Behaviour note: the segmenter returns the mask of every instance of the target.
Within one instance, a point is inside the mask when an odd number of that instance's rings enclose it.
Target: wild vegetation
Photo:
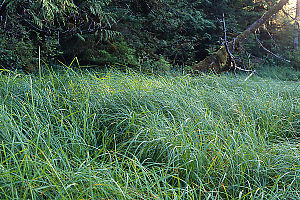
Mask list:
[[[254,0],[103,0],[0,0],[0,199],[184,199],[225,199],[229,200],[264,199],[300,199],[300,109],[299,34],[300,0],[296,9],[288,7],[287,0],[276,1]],[[210,73],[212,68],[224,67],[231,70],[234,57],[236,64],[234,72],[226,72],[222,74]],[[256,26],[250,26],[269,10],[277,6],[277,11],[271,12]],[[207,73],[194,74],[196,65],[203,68],[203,62]]]
[[[0,67],[8,69],[20,69],[31,72],[36,71],[38,60],[38,50],[40,46],[42,59],[49,63],[70,62],[74,57],[78,57],[82,66],[92,65],[100,68],[105,65],[118,64],[140,69],[145,71],[152,70],[168,71],[172,69],[179,70],[184,69],[188,71],[193,64],[198,63],[210,54],[219,49],[224,35],[222,20],[224,13],[226,22],[227,41],[230,41],[244,31],[264,13],[274,6],[277,2],[260,0],[256,1],[250,0],[245,1],[237,0],[230,1],[226,0],[216,0],[194,1],[182,0],[178,1],[168,0],[126,0],[118,1],[104,0],[100,1],[88,0],[66,0],[60,1],[2,0],[0,11],[0,25],[1,29],[0,36]],[[294,43],[296,26],[293,19],[282,11],[256,31],[257,37],[267,49],[291,61],[289,64],[277,58],[271,58],[269,53],[259,45],[254,34],[245,42],[239,60],[245,60],[244,64],[249,69],[248,58],[257,60],[257,57],[270,63],[282,66],[283,64],[299,68],[299,52],[294,50]],[[284,9],[285,13],[294,16],[293,9],[287,5]]]
[[[298,82],[254,76],[246,81],[243,75],[236,77],[229,75],[216,76],[210,75],[195,77],[188,75],[142,75],[130,70],[123,72],[112,70],[103,72],[95,71],[76,71],[69,68],[59,71],[50,71],[41,77],[3,71],[0,77],[0,196],[7,199],[296,199],[300,196],[300,154],[299,143],[300,121],[300,86]]]

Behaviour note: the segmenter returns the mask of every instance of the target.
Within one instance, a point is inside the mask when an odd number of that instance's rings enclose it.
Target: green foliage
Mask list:
[[[162,71],[179,66],[191,65],[204,59],[212,47],[221,45],[220,39],[224,35],[221,21],[223,12],[225,15],[227,34],[227,40],[231,40],[256,20],[270,7],[269,2],[262,1],[222,0],[191,1],[185,0],[176,1],[170,0],[118,0],[114,1],[108,0],[39,0],[35,1],[25,0],[13,0],[5,2],[0,9],[1,20],[0,25],[3,30],[0,34],[1,58],[2,67],[10,69],[20,68],[30,71],[37,59],[37,50],[41,46],[42,59],[53,63],[58,59],[64,62],[70,62],[74,57],[78,57],[80,62],[86,65],[98,65],[119,63],[123,65],[134,66],[141,65],[137,68],[146,70],[158,69]],[[290,46],[293,40],[294,28],[291,22],[282,17],[277,22],[272,21],[265,25],[266,29],[261,28],[257,33],[263,44],[271,51],[282,52],[293,60],[292,66],[299,66],[297,57],[289,54],[290,49],[284,46]],[[260,57],[267,57],[267,53],[257,44],[255,37],[251,37],[248,42],[243,45],[248,52]],[[111,44],[116,47],[112,52]],[[249,57],[245,53],[242,57]],[[22,49],[19,44],[23,44]],[[273,41],[277,41],[278,45]]]
[[[14,65],[19,65],[21,63],[20,67],[27,70],[29,61],[37,59],[37,49],[41,46],[43,59],[51,59],[60,57],[68,53],[62,50],[69,49],[75,53],[81,52],[74,48],[78,46],[71,45],[62,48],[61,44],[64,44],[66,40],[76,37],[83,41],[86,37],[94,36],[94,43],[101,41],[116,39],[120,34],[112,29],[112,25],[116,22],[113,15],[104,9],[110,2],[110,0],[96,1],[93,0],[77,1],[66,0],[62,1],[55,0],[43,1],[42,0],[34,1],[13,0],[3,4],[0,11],[1,17],[0,25],[4,32],[0,33],[1,39],[0,44],[3,48],[3,54],[2,59],[5,64],[4,68],[12,69]],[[23,42],[23,47],[27,52],[22,51],[17,45]],[[16,49],[13,53],[11,49]],[[11,55],[15,55],[12,60]],[[9,65],[14,62],[13,65]]]
[[[122,15],[126,14],[119,23],[117,27],[129,43],[133,45],[142,57],[145,56],[158,60],[163,56],[167,59],[172,61],[172,64],[192,63],[197,57],[203,58],[207,54],[206,49],[208,48],[209,42],[216,42],[219,36],[215,34],[217,23],[216,16],[210,16],[206,13],[209,8],[204,7],[209,3],[196,1],[191,2],[187,1],[182,1],[176,2],[167,0],[163,1],[138,1],[133,0],[129,1],[125,1],[126,5],[131,5],[128,9],[124,8]],[[218,12],[212,7],[209,12]]]
[[[8,72],[0,75],[0,196],[7,199],[198,199],[298,199],[300,188],[299,175],[300,155],[298,138],[300,129],[299,112],[300,94],[298,82],[284,82],[276,80],[266,80],[255,76],[244,83],[244,77],[208,76],[199,77],[179,76],[163,76],[159,77],[117,72],[76,73],[71,68],[66,71],[52,72],[40,78]]]
[[[293,67],[294,69],[299,70],[300,70],[300,51],[295,49],[294,45],[294,41],[296,36],[296,27],[294,23],[294,21],[289,18],[286,18],[282,16],[280,16],[276,19],[278,24],[274,24],[273,26],[272,33],[274,40],[272,44],[272,48],[268,48],[271,50],[283,58],[283,59],[274,58],[270,61],[273,61],[274,66],[280,66],[287,68]],[[291,71],[287,70],[287,73]],[[287,60],[291,62],[284,61]],[[276,71],[276,67],[275,68]]]
[[[116,11],[119,11],[119,16],[122,16],[120,21],[117,25],[117,29],[123,34],[128,43],[133,45],[137,52],[142,57],[147,57],[155,60],[159,60],[161,56],[170,61],[172,65],[176,66],[189,65],[202,60],[208,55],[209,49],[213,46],[220,46],[220,38],[224,35],[221,21],[223,12],[225,15],[227,34],[227,40],[229,41],[251,25],[255,21],[269,8],[264,1],[242,1],[238,0],[230,1],[225,0],[209,1],[172,1],[168,0],[160,1],[142,0],[144,1],[128,0],[122,4],[118,1],[113,4],[117,7]],[[258,45],[255,38],[251,38],[248,43],[243,44],[246,50],[257,56],[261,56],[265,55],[265,51],[261,49],[257,51]],[[264,42],[271,40],[266,31],[261,30],[262,33],[258,33]],[[123,5],[123,10],[119,7]]]
[[[119,40],[113,41],[97,41],[97,37],[93,35],[84,35],[84,41],[76,36],[64,41],[63,48],[64,56],[71,60],[75,57],[80,58],[80,64],[85,65],[98,65],[98,66],[118,64],[131,66],[133,67],[139,65],[137,56],[136,58],[135,50],[130,47],[124,40],[120,38]]]
[[[144,72],[153,74],[154,73],[164,74],[170,72],[174,67],[173,65],[162,56],[158,59],[154,59],[156,60],[150,58],[140,59],[139,62],[139,71],[143,71]]]
[[[95,52],[89,51],[86,56],[90,56],[90,58],[86,60],[90,60],[91,63],[99,65],[108,64],[112,65],[113,64],[119,64],[133,67],[139,65],[138,60],[135,53],[135,50],[129,47],[127,43],[123,40],[124,41],[108,42],[105,44],[100,46],[100,49],[99,46]]]
[[[297,70],[299,71],[300,69],[300,53],[299,49],[297,50],[292,50],[283,52],[286,53],[283,55],[287,57],[286,58],[290,61],[289,63],[285,62],[284,61],[283,65],[288,67],[292,67]]]
[[[264,78],[270,78],[285,81],[300,81],[300,73],[299,69],[298,71],[289,63],[285,65],[264,65],[257,67],[256,68],[258,75]]]
[[[5,38],[1,39],[0,48],[0,68],[6,68],[15,70],[18,69],[22,69],[25,65],[29,71],[34,71],[34,67],[36,64],[34,56],[35,50],[31,42],[26,41],[26,38],[23,38],[23,40],[17,40],[14,38],[7,40]]]

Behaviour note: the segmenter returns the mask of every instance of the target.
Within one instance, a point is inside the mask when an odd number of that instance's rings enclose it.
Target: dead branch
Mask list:
[[[226,51],[228,55],[228,57],[229,63],[227,63],[229,66],[230,69],[231,65],[232,64],[234,65],[234,69],[236,68],[236,64],[234,56],[233,56],[228,47],[227,36],[226,24],[225,19],[224,12],[223,15],[222,23],[223,23],[224,38],[223,42],[222,42],[225,47]]]
[[[235,44],[233,47],[236,48],[236,44],[241,43],[250,37],[251,33],[253,33],[261,26],[271,19],[272,16],[278,12],[283,8],[283,6],[287,4],[289,0],[280,0],[280,2],[274,6],[262,16],[261,17],[261,18],[256,21],[247,29],[246,30],[236,37],[234,42]]]
[[[246,82],[250,77],[254,75],[256,71],[255,70],[253,71],[252,72],[249,76],[246,77],[244,81]]]
[[[299,20],[298,20],[290,15],[290,14],[283,9],[282,8],[283,13],[287,16],[293,20],[297,23],[299,23]]]
[[[263,45],[259,39],[258,38],[256,33],[255,31],[255,36],[256,40],[263,49],[272,55],[278,58],[287,62],[292,62],[288,60],[283,58],[280,56],[272,52],[265,47]]]
[[[3,0],[0,6],[0,10],[4,4],[6,0]]]
[[[193,66],[193,70],[196,71],[206,71],[212,69],[218,73],[228,70],[227,65],[228,65],[227,60],[229,60],[233,58],[232,56],[232,52],[237,51],[240,49],[241,43],[249,38],[251,34],[255,32],[258,28],[264,24],[272,18],[272,16],[279,12],[283,7],[285,5],[290,1],[288,0],[280,0],[279,2],[263,15],[248,28],[231,41],[229,43],[225,42],[218,51],[214,54],[207,57],[199,63]],[[235,65],[235,69],[241,69],[236,66]],[[226,34],[225,36],[225,41],[226,39]],[[247,70],[242,70],[245,71]]]

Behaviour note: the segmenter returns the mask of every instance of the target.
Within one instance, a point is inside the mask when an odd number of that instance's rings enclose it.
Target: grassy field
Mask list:
[[[283,81],[253,76],[245,83],[243,75],[236,78],[229,75],[192,77],[188,75],[166,76],[143,75],[130,71],[124,73],[116,71],[98,72],[77,72],[68,70],[59,72],[52,72],[42,77],[7,72],[0,74],[0,199],[7,199],[188,199],[300,199],[300,82],[292,81]]]

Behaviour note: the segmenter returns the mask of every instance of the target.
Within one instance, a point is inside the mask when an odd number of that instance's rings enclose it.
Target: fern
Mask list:
[[[25,0],[11,0],[7,6],[10,14],[12,16],[21,8],[24,12],[19,13],[27,23],[36,25],[36,29],[40,29],[48,35],[52,35],[58,33],[68,35],[75,35],[85,33],[94,33],[97,31],[101,33],[100,35],[104,40],[113,38],[119,35],[116,31],[110,30],[112,25],[116,23],[115,17],[113,13],[105,12],[104,8],[110,4],[111,0],[79,0],[75,1],[71,0],[39,0],[35,1]],[[69,29],[70,24],[73,26],[71,30]]]
[[[108,12],[111,0],[12,0],[1,3],[1,9],[4,8],[6,12],[1,13],[1,19],[5,19],[7,22],[0,21],[1,38],[0,43],[2,50],[0,50],[0,67],[11,69],[19,68],[27,70],[29,65],[35,66],[37,61],[36,54],[37,49],[41,46],[42,55],[46,57],[52,61],[52,59],[62,55],[67,56],[78,56],[87,49],[97,52],[98,48],[102,48],[101,44],[108,40],[115,41],[121,34],[113,29],[113,25],[117,23],[116,16],[114,13]],[[23,45],[25,48],[18,48]],[[35,71],[33,69],[27,71]]]

